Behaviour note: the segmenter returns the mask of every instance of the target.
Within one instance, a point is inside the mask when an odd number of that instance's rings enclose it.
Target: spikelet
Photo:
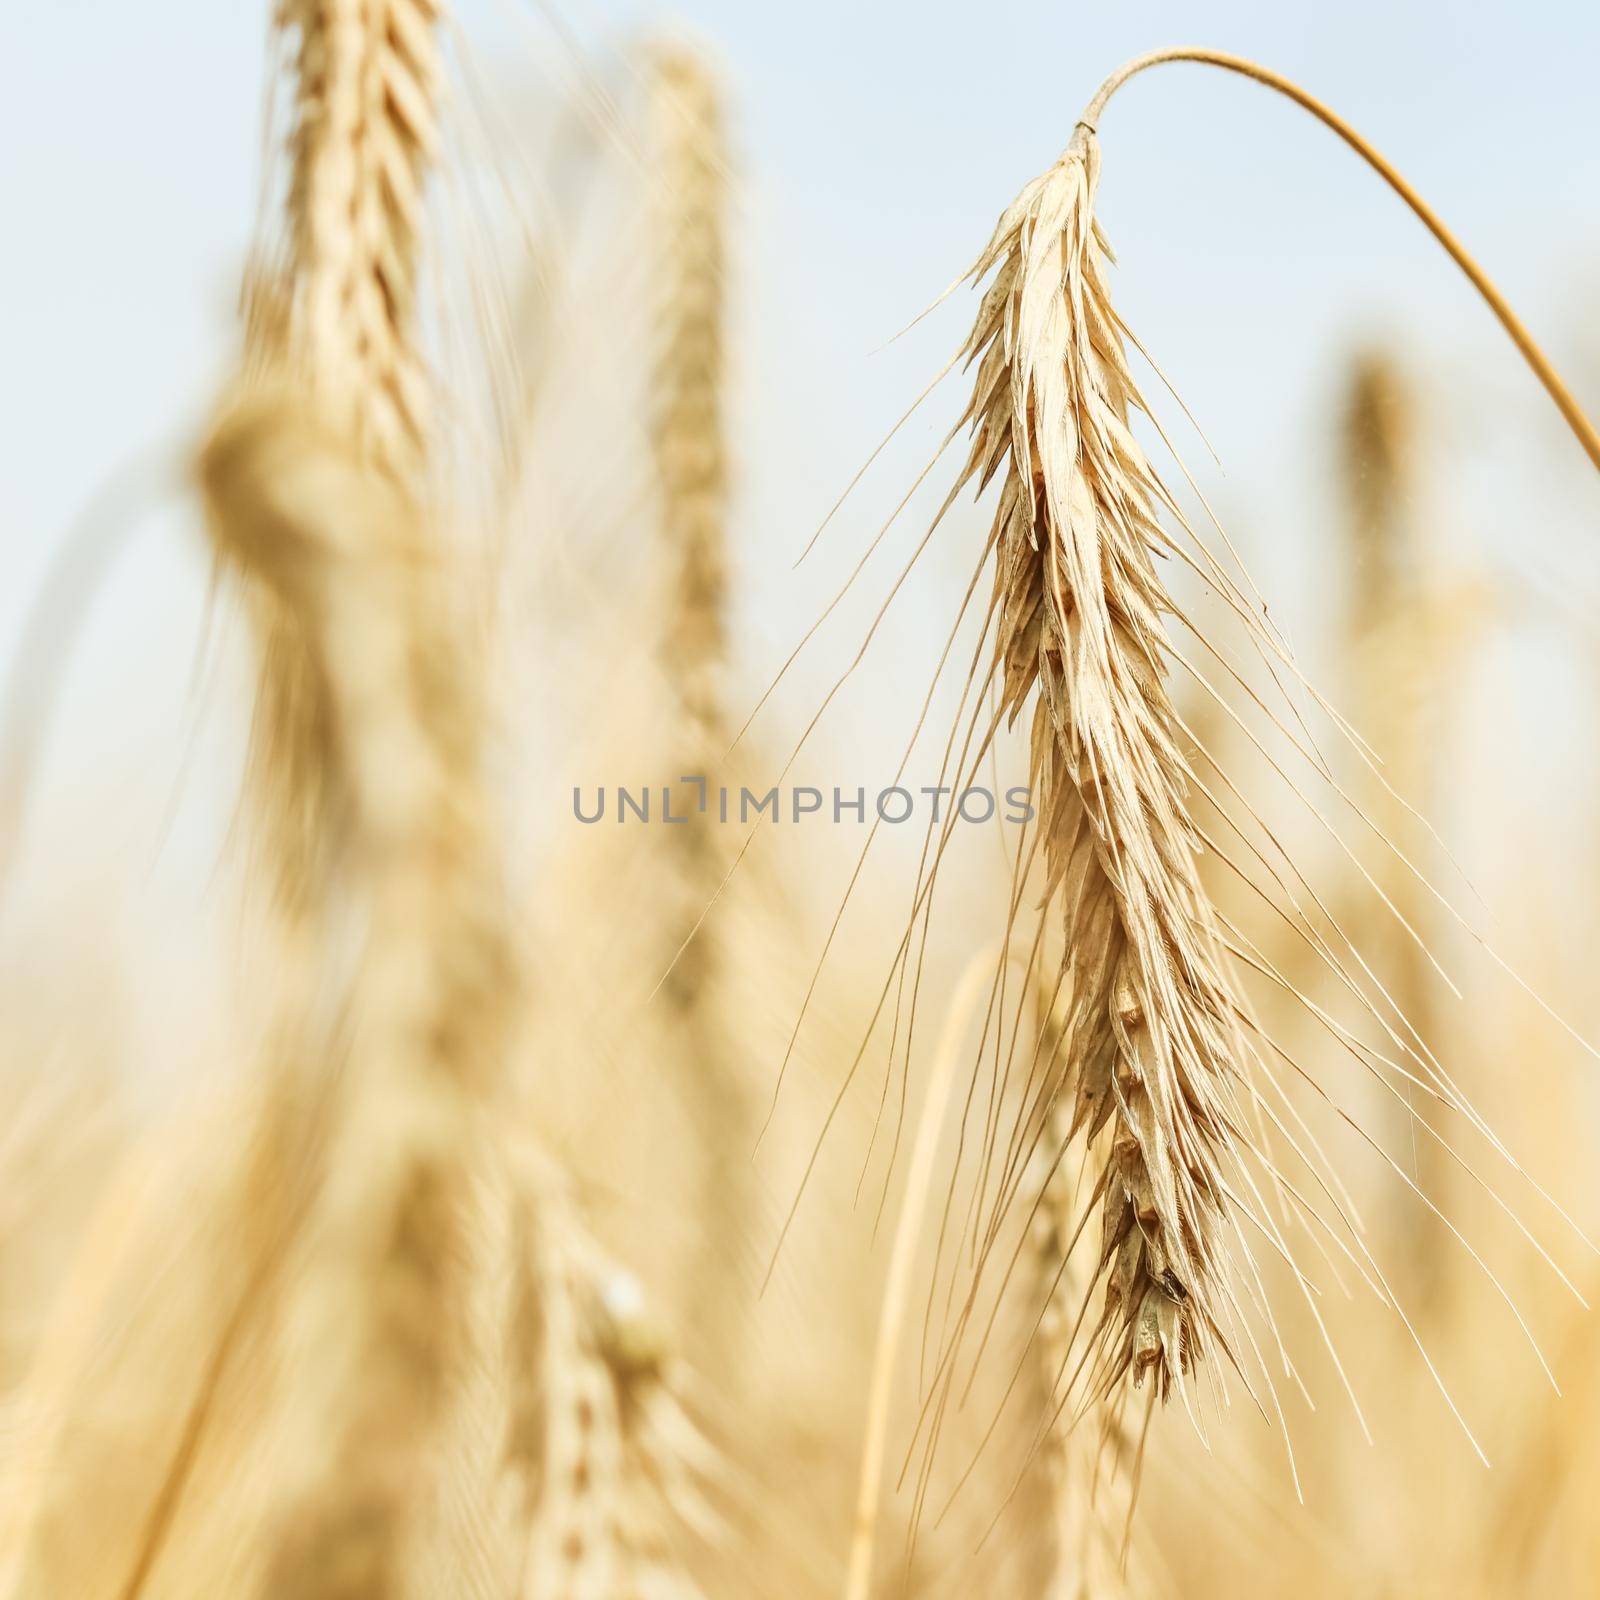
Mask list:
[[[1394,356],[1374,348],[1357,356],[1349,374],[1341,433],[1340,481],[1344,497],[1348,590],[1344,634],[1349,714],[1383,765],[1381,781],[1369,774],[1363,786],[1363,809],[1399,853],[1386,851],[1376,870],[1383,894],[1399,915],[1363,919],[1364,943],[1395,1009],[1430,1049],[1444,1048],[1446,1012],[1426,951],[1405,929],[1414,929],[1431,943],[1439,921],[1435,900],[1405,861],[1431,865],[1438,854],[1434,840],[1419,817],[1432,813],[1438,721],[1479,609],[1471,596],[1444,590],[1423,516],[1416,398]],[[1415,1136],[1409,1103],[1398,1107],[1419,1187],[1446,1212],[1457,1167],[1433,1138]],[[1409,1242],[1413,1268],[1433,1307],[1440,1305],[1447,1232],[1436,1217],[1418,1207]]]
[[[1426,853],[1429,834],[1409,806],[1425,811],[1438,712],[1476,608],[1470,595],[1445,593],[1423,508],[1416,397],[1396,359],[1380,349],[1359,354],[1350,367],[1340,438],[1340,481],[1344,494],[1347,571],[1345,635],[1352,721],[1384,764],[1384,783],[1373,783],[1363,808],[1411,861]],[[1383,861],[1384,889],[1415,927],[1427,924],[1429,896],[1394,857]],[[1407,1000],[1423,1005],[1422,961],[1395,996],[1404,1014],[1413,1016]],[[1411,955],[1394,959],[1420,962],[1413,943]]]
[[[1233,992],[1214,916],[1197,879],[1195,834],[1185,808],[1185,778],[1165,679],[1163,617],[1172,607],[1155,568],[1169,542],[1157,518],[1171,504],[1128,426],[1142,399],[1128,368],[1104,273],[1107,248],[1092,215],[1100,154],[1092,132],[1080,126],[1064,156],[1006,209],[972,276],[993,275],[966,349],[978,372],[967,416],[975,435],[962,481],[980,485],[1004,469],[990,546],[995,562],[996,674],[1009,720],[1032,714],[1031,778],[1048,867],[1047,898],[1059,896],[1066,924],[1065,961],[1072,995],[1064,1085],[1076,1129],[1092,1140],[1109,1127],[1108,1155],[1095,1183],[1102,1211],[1106,1303],[1100,1324],[1109,1382],[1125,1372],[1166,1394],[1192,1365],[1221,1343],[1230,1311],[1223,1169],[1239,1136],[1235,1092],[1244,1067]]]

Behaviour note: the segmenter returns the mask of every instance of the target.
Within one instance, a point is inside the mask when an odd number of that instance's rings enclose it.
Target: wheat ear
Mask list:
[[[437,152],[442,71],[434,33],[443,10],[438,0],[278,0],[274,25],[293,42],[286,234],[276,252],[264,242],[247,288],[246,372],[253,381],[290,382],[361,462],[407,485],[418,485],[425,473],[428,396],[417,326],[417,279],[426,174]],[[269,590],[257,589],[264,660],[251,753],[253,798],[261,809],[274,873],[286,910],[300,916],[325,873],[327,741],[305,639]]]
[[[1109,1156],[1099,1180],[1111,1366],[1140,1382],[1152,1375],[1162,1395],[1220,1335],[1227,1316],[1223,1165],[1239,1140],[1234,1092],[1241,1066],[1235,999],[1215,922],[1201,888],[1165,669],[1164,615],[1172,609],[1154,562],[1168,542],[1158,519],[1169,501],[1128,427],[1141,403],[1104,276],[1105,247],[1092,214],[1100,157],[1092,132],[1080,126],[1064,156],[1006,209],[973,275],[993,275],[966,350],[978,370],[968,416],[975,436],[962,481],[978,483],[1005,469],[990,545],[995,563],[995,670],[1004,714],[1015,720],[1032,709],[1032,784],[1048,866],[1044,900],[1062,899],[1072,1002],[1065,1092],[1074,1096],[1073,1124],[1091,1139],[1111,1125]]]
[[[1434,812],[1436,725],[1478,608],[1472,596],[1445,592],[1422,517],[1419,425],[1415,397],[1396,359],[1375,348],[1357,356],[1349,373],[1340,438],[1349,588],[1345,630],[1352,721],[1385,765],[1382,782],[1368,782],[1363,808],[1398,852],[1387,852],[1378,873],[1383,892],[1399,918],[1369,918],[1372,958],[1396,1010],[1427,1048],[1441,1049],[1447,1017],[1429,961],[1416,939],[1406,936],[1399,922],[1428,936],[1438,928],[1432,896],[1403,861],[1426,863],[1436,854],[1433,839],[1420,817]],[[1409,1096],[1399,1107],[1417,1185],[1447,1213],[1456,1173],[1445,1147],[1432,1134],[1418,1138],[1411,1120],[1419,1115]],[[1446,1232],[1429,1211],[1417,1217],[1410,1242],[1412,1266],[1432,1314],[1443,1302]]]
[[[300,1496],[270,1533],[267,1593],[390,1593],[400,1584],[402,1535],[428,1480],[430,1450],[459,1336],[460,1213],[475,1096],[495,1075],[505,1044],[511,987],[477,779],[482,717],[419,496],[425,465],[426,391],[416,329],[416,277],[425,174],[437,150],[437,0],[281,0],[275,22],[295,37],[287,260],[258,290],[248,352],[260,392],[226,413],[205,450],[201,471],[217,544],[263,598],[266,662],[256,755],[277,778],[280,866],[301,914],[319,920],[346,864],[374,928],[349,997],[350,1049],[318,1215],[319,1245],[290,1330],[320,1348]]]
[[[1391,357],[1374,351],[1357,359],[1350,373],[1342,427],[1341,482],[1345,492],[1346,560],[1350,580],[1345,632],[1352,686],[1351,719],[1385,764],[1387,784],[1366,806],[1388,838],[1398,841],[1408,859],[1419,859],[1427,838],[1399,798],[1423,805],[1429,713],[1437,695],[1437,619],[1430,597],[1420,530],[1416,525],[1417,451],[1415,408],[1405,380]],[[1427,1039],[1434,1035],[1424,1024],[1432,991],[1426,964],[1412,941],[1399,941],[1385,965],[1397,1007]],[[1413,927],[1427,926],[1431,912],[1410,874],[1389,869],[1384,889]]]
[[[429,0],[287,0],[274,12],[277,27],[296,36],[288,239],[274,267],[252,276],[246,365],[257,383],[270,371],[283,404],[229,415],[209,449],[201,472],[212,508],[211,531],[222,558],[249,568],[265,653],[251,758],[287,913],[276,926],[293,997],[283,1010],[289,1070],[261,1099],[262,1138],[246,1154],[237,1184],[220,1185],[215,1208],[224,1231],[255,1200],[211,1284],[216,1305],[195,1350],[193,1397],[144,1436],[162,1464],[143,1526],[108,1540],[108,1571],[128,1545],[125,1596],[141,1593],[159,1557],[209,1414],[208,1371],[221,1383],[244,1322],[269,1323],[268,1289],[288,1237],[300,1224],[307,1162],[283,1156],[316,1139],[294,1073],[301,1060],[319,910],[355,792],[377,799],[381,771],[356,773],[366,784],[337,781],[355,718],[327,692],[340,673],[307,603],[320,517],[355,513],[346,534],[364,529],[381,543],[417,521],[411,493],[387,487],[421,478],[424,411],[414,325],[414,282],[422,177],[433,144],[438,72],[432,33],[438,7]],[[49,1554],[55,1503],[101,1468],[92,1460],[82,1467],[62,1465],[34,1530],[46,1572],[68,1571]],[[97,1427],[106,1383],[75,1398]],[[117,1419],[131,1433],[145,1427],[143,1414],[126,1406]],[[255,542],[264,527],[286,534],[281,550]],[[395,1455],[399,1478],[409,1472],[404,1448]],[[124,1352],[140,1348],[124,1329]]]
[[[528,1536],[517,1593],[529,1600],[694,1600],[701,1590],[691,1575],[693,1545],[716,1532],[716,1519],[705,1498],[715,1458],[674,1393],[676,1362],[635,1278],[604,1257],[585,1233],[554,1176],[526,1151],[517,1160],[512,1192],[513,1300],[509,1410],[509,1462],[521,1482]]]
[[[417,248],[422,225],[424,177],[437,152],[441,71],[435,29],[443,9],[438,0],[279,0],[277,25],[296,32],[288,278],[280,290],[284,312],[276,333],[332,426],[353,436],[362,453],[393,467],[413,465],[426,433],[427,387],[416,343]]]
[[[1357,129],[1297,83],[1249,59],[1226,52],[1196,47],[1175,47],[1156,50],[1126,62],[1105,80],[1084,111],[1080,124],[1094,131],[1108,102],[1129,80],[1152,67],[1183,62],[1209,66],[1253,80],[1300,106],[1341,138],[1406,204],[1473,285],[1536,376],[1591,462],[1600,470],[1600,434],[1556,369],[1488,274],[1409,181]]]
[[[1094,1280],[1077,1250],[1086,1182],[1068,1154],[1073,1132],[1066,1100],[1056,1098],[1047,1109],[1037,1154],[1039,1202],[1028,1227],[1034,1293],[1040,1306],[1034,1352],[1042,1401],[1042,1428],[1036,1451],[1049,1522],[1046,1531],[1049,1600],[1115,1600],[1132,1592],[1126,1571],[1133,1505],[1132,1454],[1124,1423],[1125,1388],[1077,1413],[1069,1395],[1079,1329]],[[1049,1074],[1066,1043],[1059,1008],[1043,993],[1040,1052]]]
[[[477,1107],[500,1078],[517,993],[477,774],[483,719],[442,566],[412,500],[291,399],[267,392],[227,412],[205,451],[202,472],[218,541],[298,622],[322,723],[329,731],[330,782],[349,832],[340,858],[372,928],[349,994],[339,1119],[319,1205],[317,1247],[290,1332],[318,1351],[304,1450],[307,1484],[287,1514],[267,1576],[267,1593],[301,1596],[398,1593],[402,1535],[432,1470],[430,1443],[446,1398],[460,1333],[462,1222]]]
[[[1176,718],[1166,685],[1164,615],[1179,615],[1155,568],[1158,555],[1183,552],[1162,529],[1161,514],[1184,521],[1129,428],[1132,415],[1146,410],[1125,358],[1125,328],[1110,301],[1103,265],[1109,253],[1092,213],[1100,163],[1095,128],[1110,98],[1134,75],[1161,62],[1196,61],[1249,77],[1292,99],[1333,129],[1406,201],[1478,289],[1598,466],[1600,437],[1494,284],[1410,185],[1356,130],[1295,84],[1241,57],[1187,48],[1153,52],[1112,73],[1087,107],[1062,158],[1008,207],[972,276],[991,280],[965,353],[978,372],[966,417],[975,435],[962,483],[1005,475],[989,546],[995,561],[993,674],[1003,713],[1014,721],[1032,708],[1031,768],[1049,904],[1059,895],[1068,933],[1062,981],[1071,994],[1070,1047],[1059,1091],[1074,1097],[1073,1126],[1091,1139],[1109,1127],[1109,1153],[1092,1191],[1102,1213],[1106,1307],[1095,1331],[1105,1344],[1090,1385],[1104,1394],[1122,1373],[1154,1376],[1163,1395],[1228,1327],[1242,1327],[1232,1286],[1240,1212],[1227,1173],[1268,1155],[1240,1112],[1262,1113],[1248,1074],[1262,1059],[1220,922],[1197,877],[1198,833],[1185,799],[1189,772],[1175,740]],[[1242,619],[1268,654],[1283,651],[1253,612]]]
[[[728,181],[720,85],[701,55],[685,44],[660,44],[649,57],[649,112],[653,161],[652,365],[647,403],[666,587],[659,654],[675,702],[670,751],[677,772],[699,780],[707,797],[720,787],[730,738],[724,701],[727,646],[727,452],[724,421],[725,271]],[[701,1126],[697,1209],[703,1223],[696,1277],[696,1323],[709,1337],[730,1384],[742,1355],[744,1315],[730,1235],[717,1219],[748,1214],[753,1200],[750,1155],[755,1135],[751,1085],[734,1046],[726,1011],[727,949],[717,925],[704,919],[727,874],[731,857],[711,799],[704,801],[667,838],[672,870],[663,956],[676,955],[662,989],[665,1016],[691,1080]]]

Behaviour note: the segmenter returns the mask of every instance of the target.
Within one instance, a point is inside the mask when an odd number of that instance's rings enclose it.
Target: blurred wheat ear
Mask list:
[[[470,655],[453,635],[449,576],[407,495],[278,397],[228,413],[205,451],[203,470],[217,536],[242,569],[266,583],[299,627],[321,722],[329,731],[325,782],[338,798],[348,842],[334,854],[373,927],[347,994],[337,1120],[316,1217],[318,1245],[292,1308],[292,1333],[320,1351],[301,1464],[308,1482],[286,1521],[269,1592],[336,1594],[359,1567],[366,1594],[395,1590],[401,1533],[431,1472],[433,1434],[444,1406],[459,1337],[462,1205],[473,1162],[475,1116],[501,1084],[518,990],[478,772],[483,721]]]
[[[716,1502],[725,1481],[720,1457],[701,1435],[675,1390],[679,1375],[668,1337],[631,1273],[603,1257],[582,1231],[552,1175],[523,1159],[512,1207],[516,1305],[511,1352],[510,1458],[529,1495],[530,1530],[520,1593],[558,1600],[605,1600],[624,1593],[646,1600],[690,1600],[702,1591],[693,1571],[700,1551],[727,1531]]]
[[[662,991],[665,1019],[699,1116],[700,1193],[692,1200],[704,1243],[693,1266],[697,1325],[724,1376],[726,1396],[736,1393],[745,1351],[749,1291],[726,1219],[749,1217],[754,1200],[750,1157],[756,1134],[753,1077],[728,1012],[729,964],[719,919],[705,917],[731,867],[727,827],[718,824],[716,795],[729,774],[727,710],[729,574],[725,371],[729,173],[721,86],[707,58],[690,43],[657,44],[647,56],[653,238],[652,362],[647,399],[664,579],[659,658],[672,700],[669,752],[677,773],[700,781],[699,798],[664,843],[671,856],[661,961],[668,968]]]
[[[324,917],[343,876],[367,906],[373,930],[347,998],[349,1035],[333,1139],[315,1215],[320,1243],[289,1310],[289,1335],[321,1350],[299,1459],[272,1532],[264,1579],[269,1594],[399,1593],[405,1530],[433,1473],[432,1450],[461,1333],[460,1236],[475,1109],[502,1075],[516,991],[479,778],[484,713],[444,562],[418,494],[425,463],[427,405],[413,322],[424,178],[437,143],[438,61],[432,0],[285,0],[276,22],[295,34],[287,263],[270,285],[274,317],[253,317],[253,388],[220,419],[200,465],[216,541],[266,606],[262,764],[286,775],[283,875],[305,914]]]
[[[441,68],[435,31],[443,9],[437,0],[276,0],[274,27],[292,47],[288,202],[281,228],[267,224],[246,280],[246,382],[287,382],[364,467],[418,490],[427,471],[428,385],[417,333],[417,283],[428,170],[438,151]],[[265,656],[252,749],[252,796],[263,812],[281,896],[291,910],[315,891],[331,798],[323,793],[328,737],[298,621],[265,584],[252,587]]]
[[[1085,1252],[1080,1251],[1083,1174],[1071,1150],[1074,1140],[1071,1113],[1064,1098],[1049,1107],[1036,1157],[1039,1203],[1030,1225],[1031,1294],[1041,1305],[1034,1339],[1041,1416],[1034,1444],[1049,1518],[1043,1532],[1050,1600],[1112,1600],[1136,1591],[1129,1579],[1132,1520],[1144,1434],[1134,1446],[1126,1419],[1128,1391],[1122,1386],[1079,1417],[1071,1406],[1073,1365],[1079,1349],[1078,1333],[1092,1299],[1094,1272],[1085,1270]],[[1065,1045],[1060,1006],[1049,992],[1039,992],[1039,1053],[1048,1074]]]
[[[709,64],[692,47],[676,44],[658,46],[649,56],[655,242],[653,360],[649,395],[650,427],[668,581],[662,651],[663,667],[681,704],[681,755],[704,775],[719,765],[729,739],[725,706],[728,584],[727,513],[729,486],[724,414],[728,175],[720,86]]]
[[[1409,805],[1431,813],[1430,772],[1437,704],[1444,682],[1438,581],[1420,499],[1421,441],[1416,394],[1395,355],[1379,347],[1358,353],[1348,373],[1339,441],[1339,478],[1343,494],[1347,583],[1344,629],[1351,720],[1384,765],[1384,784],[1368,783],[1365,807],[1410,861],[1427,860],[1431,840]],[[1397,1009],[1431,1046],[1440,1042],[1440,1009],[1427,960],[1414,941],[1400,936],[1391,919],[1366,915],[1357,925]],[[1381,869],[1385,894],[1411,927],[1431,931],[1437,919],[1430,898],[1390,854]],[[1438,1279],[1440,1230],[1423,1223],[1414,1242],[1414,1268],[1425,1283]],[[1419,1181],[1432,1192],[1449,1175],[1436,1145],[1426,1139],[1416,1153]]]
[[[538,1329],[527,1371],[505,1376],[507,1415],[521,1418],[504,1456],[485,1464],[484,1494],[518,1470],[527,1502],[511,1541],[536,1545],[518,1587],[583,1596],[687,1581],[633,1503],[655,1479],[666,1516],[680,1507],[668,1470],[676,1434],[640,1453],[619,1392],[635,1350],[596,1335],[558,1332],[564,1305],[583,1327],[627,1328],[628,1318],[605,1314],[606,1273],[545,1246],[572,1233],[551,1185],[509,1184],[516,1298],[507,1335],[485,1339],[472,1317],[475,1235],[499,1224],[479,1206],[479,1176],[517,1135],[503,1123],[527,1115],[511,1084],[528,996],[505,897],[499,833],[483,772],[488,732],[483,658],[439,507],[429,500],[426,409],[412,305],[423,171],[434,145],[436,6],[397,2],[386,7],[286,7],[299,32],[290,269],[279,291],[278,343],[221,418],[201,462],[216,537],[226,557],[268,596],[273,633],[293,640],[298,688],[289,745],[316,748],[317,788],[293,797],[315,843],[305,854],[314,909],[324,916],[348,895],[361,907],[367,930],[332,1037],[339,1101],[303,1277],[288,1310],[287,1344],[318,1353],[294,1394],[297,1448],[269,1524],[263,1588],[272,1595],[367,1597],[410,1592],[411,1562],[452,1466],[445,1444],[473,1363]],[[590,1521],[595,1570],[540,1540],[564,1506]],[[575,1402],[584,1457],[563,1458],[568,1383],[587,1384]],[[632,1386],[643,1418],[661,1413],[642,1377]]]

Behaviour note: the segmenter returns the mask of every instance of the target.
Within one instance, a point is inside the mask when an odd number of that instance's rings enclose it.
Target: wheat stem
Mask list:
[[[958,986],[945,1022],[920,1118],[905,1192],[902,1200],[879,1320],[861,1461],[854,1528],[843,1600],[867,1600],[870,1591],[895,1358],[909,1298],[916,1247],[925,1217],[934,1161],[962,1042],[983,987],[991,975],[991,959],[981,955],[969,965]]]
[[[1087,106],[1079,122],[1093,131],[1107,103],[1122,85],[1147,68],[1172,62],[1188,62],[1212,66],[1246,77],[1287,97],[1324,123],[1377,172],[1435,237],[1478,291],[1534,372],[1594,465],[1600,470],[1600,434],[1547,357],[1487,273],[1410,182],[1355,128],[1317,98],[1291,80],[1247,58],[1211,49],[1184,46],[1159,49],[1128,61],[1108,77]]]

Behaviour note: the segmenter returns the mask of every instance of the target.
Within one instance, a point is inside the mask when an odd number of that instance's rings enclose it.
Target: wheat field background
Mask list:
[[[1091,16],[1031,4],[766,8],[346,0],[135,7],[20,6],[0,73],[8,247],[0,263],[1,518],[0,1008],[0,1593],[24,1598],[255,1595],[277,1600],[1260,1596],[1599,1595],[1596,1345],[1600,1015],[1591,968],[1600,814],[1595,750],[1599,364],[1593,15],[1576,6],[1149,9]],[[1082,111],[1120,61],[1195,32],[1303,83],[1393,158],[1505,294],[1561,376],[1540,383],[1433,239],[1352,155],[1282,96],[1194,62],[1162,65]]]

